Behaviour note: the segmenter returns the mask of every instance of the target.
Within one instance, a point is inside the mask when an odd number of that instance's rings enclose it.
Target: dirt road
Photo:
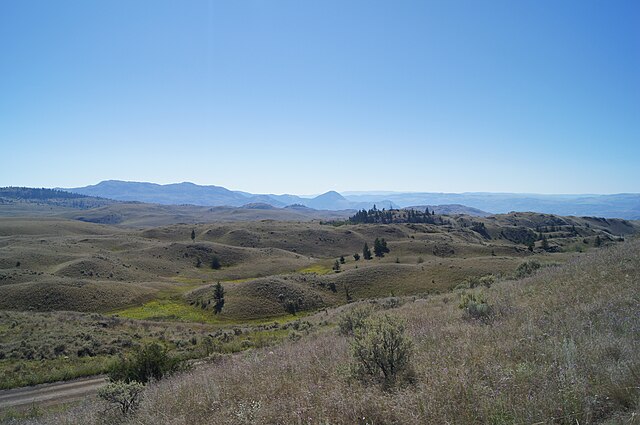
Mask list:
[[[107,382],[105,376],[95,376],[74,380],[33,386],[0,391],[0,410],[11,408],[23,408],[34,404],[41,407],[54,405],[67,402],[79,400],[92,395],[96,394],[97,390]]]

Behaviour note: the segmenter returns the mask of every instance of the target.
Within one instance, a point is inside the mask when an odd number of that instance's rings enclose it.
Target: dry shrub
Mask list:
[[[354,335],[356,331],[363,327],[365,321],[371,314],[374,310],[372,306],[368,304],[362,304],[354,307],[341,316],[338,322],[338,329],[340,334],[346,336]]]
[[[352,366],[352,371],[355,377],[364,381],[381,382],[386,389],[412,380],[413,372],[411,362],[413,347],[411,340],[406,336],[404,323],[400,320],[386,314],[381,316],[367,318],[354,334],[354,338],[351,344],[351,353],[354,359]]]

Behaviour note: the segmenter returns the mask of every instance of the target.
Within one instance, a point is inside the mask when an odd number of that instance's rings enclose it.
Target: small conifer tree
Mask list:
[[[363,258],[366,260],[371,260],[372,258],[371,251],[369,248],[367,243],[365,242],[363,249]]]
[[[214,308],[215,314],[219,314],[222,310],[225,302],[224,295],[224,289],[221,283],[219,282],[215,285],[214,289],[214,293],[213,297],[214,303]]]

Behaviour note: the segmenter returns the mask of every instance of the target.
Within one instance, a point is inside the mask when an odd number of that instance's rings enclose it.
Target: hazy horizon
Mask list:
[[[602,193],[547,193],[525,192],[505,192],[483,191],[470,191],[452,192],[436,191],[414,190],[389,190],[383,191],[374,189],[368,190],[348,190],[328,189],[321,192],[313,193],[275,192],[252,192],[245,190],[232,187],[228,187],[213,183],[205,184],[200,184],[190,181],[178,181],[167,183],[158,183],[150,181],[140,181],[126,180],[108,179],[91,185],[81,186],[57,187],[48,187],[56,189],[70,189],[96,185],[105,181],[122,181],[130,183],[145,183],[163,185],[171,185],[187,183],[188,184],[195,184],[199,186],[210,186],[223,187],[226,189],[237,192],[243,192],[255,194],[290,195],[294,195],[302,197],[312,197],[317,196],[334,191],[339,193],[344,196],[357,196],[360,194],[377,195],[396,194],[427,193],[442,194],[480,194],[484,193],[491,194],[537,195],[546,196],[592,196],[613,195],[636,194],[640,192],[624,192]]]
[[[102,3],[67,1],[48,3],[3,2],[0,6],[0,91],[0,142],[5,151],[0,186],[80,187],[111,179],[165,183],[188,181],[256,193],[322,193],[332,189],[340,192],[365,190],[450,193],[481,192],[553,194],[634,193],[640,192],[640,83],[639,2],[628,1],[503,2],[367,1],[306,3],[289,0],[275,3],[254,1],[176,3],[168,1],[114,2]]]

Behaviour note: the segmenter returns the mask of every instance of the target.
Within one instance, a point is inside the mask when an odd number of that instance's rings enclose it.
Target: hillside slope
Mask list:
[[[458,294],[449,294],[411,301],[400,308],[378,312],[406,321],[409,336],[413,342],[414,382],[389,392],[374,384],[360,382],[349,377],[349,339],[329,330],[277,347],[228,358],[152,385],[146,390],[139,410],[124,423],[135,424],[208,423],[213,415],[219,424],[256,423],[475,423],[498,424],[516,423],[601,424],[633,423],[640,411],[640,392],[637,388],[640,374],[640,321],[638,294],[640,290],[640,241],[633,241],[582,256],[561,267],[549,268],[523,280],[499,282],[490,288],[475,289],[487,299],[493,312],[488,321],[467,320],[458,306]],[[96,405],[39,421],[43,423],[99,423],[104,419]],[[333,321],[341,313],[332,311],[319,317]]]
[[[638,230],[637,222],[612,219],[562,217],[529,213],[515,213],[483,218],[464,216],[437,216],[434,224],[417,223],[326,225],[315,222],[255,221],[246,223],[180,224],[131,231],[118,226],[57,219],[0,219],[0,308],[16,310],[63,310],[108,312],[115,310],[126,317],[180,320],[177,316],[128,310],[143,306],[157,298],[170,297],[173,306],[187,309],[189,300],[180,295],[219,281],[225,282],[229,295],[226,311],[216,317],[209,312],[206,320],[241,321],[288,315],[287,300],[297,303],[296,311],[308,311],[366,298],[446,292],[469,278],[487,275],[510,275],[524,260],[533,259],[542,263],[562,263],[579,252],[617,243]],[[368,261],[354,258],[367,242],[371,248],[376,238],[385,238],[391,253]],[[334,262],[342,256],[341,273],[333,273]],[[218,269],[211,268],[215,258],[221,264]],[[267,306],[265,299],[278,300]]]

